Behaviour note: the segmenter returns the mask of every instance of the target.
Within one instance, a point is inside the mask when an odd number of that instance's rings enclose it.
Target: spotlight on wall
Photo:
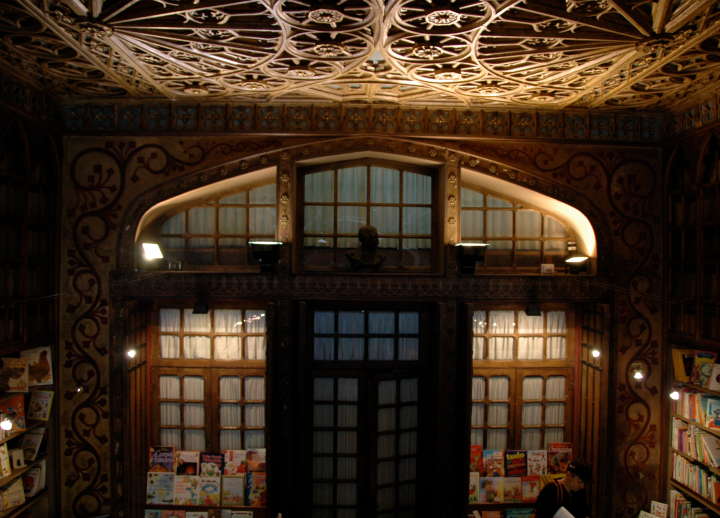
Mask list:
[[[640,362],[633,362],[630,366],[630,372],[633,379],[638,382],[642,381],[646,377],[645,366]]]
[[[142,245],[143,252],[143,256],[145,260],[150,261],[164,258],[161,247],[158,243],[150,242],[143,242]]]
[[[601,352],[599,349],[595,348],[591,350],[591,353],[592,357],[597,359],[598,358],[601,356]]]
[[[132,348],[126,351],[126,354],[128,358],[132,359],[136,357],[137,353],[136,349]]]
[[[680,395],[679,391],[675,390],[674,390],[669,393],[669,396],[671,399],[676,401],[680,399]]]
[[[481,242],[473,243],[464,243],[462,242],[455,245],[457,253],[457,261],[459,273],[470,275],[474,274],[475,270],[476,264],[484,265],[485,259],[485,253],[490,244]]]
[[[568,267],[568,271],[573,274],[583,273],[583,272],[587,271],[589,256],[577,255],[573,255],[565,259],[565,263],[566,263]]]
[[[280,251],[283,244],[281,241],[249,241],[248,243],[252,260],[259,264],[261,272],[273,272],[280,258]]]
[[[9,431],[11,430],[13,426],[13,422],[8,417],[4,417],[0,422],[0,429],[4,430],[5,431]]]

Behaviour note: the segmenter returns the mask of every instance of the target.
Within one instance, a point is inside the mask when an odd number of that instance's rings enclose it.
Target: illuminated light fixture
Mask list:
[[[126,353],[128,357],[132,359],[136,357],[137,353],[138,352],[134,349],[128,349]]]
[[[587,271],[589,257],[581,255],[574,255],[565,259],[565,263],[567,264],[568,268],[568,272],[572,274],[577,274],[582,273]]]
[[[471,243],[459,242],[455,246],[457,253],[457,261],[460,274],[474,275],[476,264],[484,265],[485,260],[485,253],[490,244],[486,243],[480,242]]]
[[[142,245],[143,251],[143,255],[144,259],[149,261],[152,260],[161,259],[164,257],[161,249],[158,243],[147,242],[143,242]]]
[[[595,348],[591,350],[591,354],[593,358],[598,358],[601,356],[601,352],[599,349]]]
[[[576,255],[577,256],[573,256],[566,259],[565,262],[569,264],[581,264],[586,262],[586,261],[590,258],[586,256]]]
[[[675,390],[674,390],[669,393],[669,396],[671,399],[676,401],[680,399],[680,395],[679,391]]]
[[[260,271],[269,273],[274,271],[277,264],[280,258],[280,251],[283,244],[281,241],[268,241],[254,240],[248,242],[252,259],[258,264],[260,265]]]
[[[633,378],[638,381],[644,379],[644,375],[641,370],[637,370],[633,372]]]
[[[13,428],[13,423],[9,418],[5,417],[0,422],[0,428],[5,431],[9,431]]]

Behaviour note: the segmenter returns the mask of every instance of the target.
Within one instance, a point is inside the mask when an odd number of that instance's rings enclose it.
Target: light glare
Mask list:
[[[158,243],[150,243],[146,242],[142,243],[143,253],[144,258],[147,260],[163,259],[163,255],[162,251]]]
[[[670,398],[677,401],[678,400],[680,399],[680,394],[677,390],[673,390],[669,395]]]

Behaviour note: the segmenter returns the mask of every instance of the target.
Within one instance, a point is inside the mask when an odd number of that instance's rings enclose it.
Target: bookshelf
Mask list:
[[[671,349],[673,376],[672,387],[679,392],[679,399],[672,401],[671,414],[669,477],[669,487],[682,495],[693,509],[701,509],[716,516],[720,516],[720,388],[717,380],[712,379],[720,356],[707,349],[694,349],[684,346]],[[684,514],[677,506],[669,508],[669,518],[676,518]]]

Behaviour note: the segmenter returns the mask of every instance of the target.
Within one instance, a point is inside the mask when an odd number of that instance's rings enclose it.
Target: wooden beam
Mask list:
[[[100,15],[103,6],[104,0],[92,0],[92,17],[97,19]]]
[[[667,23],[670,18],[670,15],[672,11],[672,0],[658,0],[657,3],[652,4],[653,31],[656,35],[664,32]]]
[[[651,34],[649,29],[645,23],[641,23],[641,21],[631,14],[629,9],[624,4],[621,0],[608,0],[608,4],[615,8],[615,10],[619,13],[644,36],[649,37]]]
[[[87,6],[80,0],[62,0],[62,2],[70,8],[73,12],[79,16],[86,16],[88,12]]]

